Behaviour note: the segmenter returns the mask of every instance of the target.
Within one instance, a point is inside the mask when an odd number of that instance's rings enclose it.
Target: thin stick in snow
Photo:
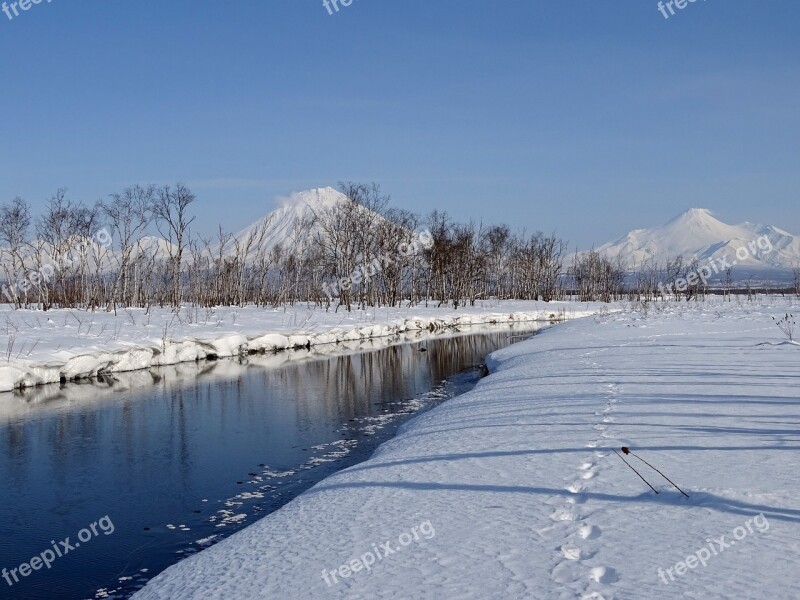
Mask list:
[[[631,465],[615,450],[613,450],[616,455],[631,469],[657,494],[659,493],[635,468]]]
[[[658,469],[645,460],[640,457],[627,447],[621,447],[622,451],[626,454],[630,454],[638,459],[657,472],[676,488],[676,489],[686,497],[689,498],[689,495],[687,494]]]

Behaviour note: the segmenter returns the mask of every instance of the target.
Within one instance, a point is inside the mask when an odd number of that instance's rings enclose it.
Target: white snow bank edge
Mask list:
[[[213,339],[196,339],[171,340],[158,345],[135,345],[125,350],[100,350],[82,354],[68,352],[63,361],[44,363],[29,363],[14,361],[0,366],[0,393],[40,385],[91,378],[105,373],[126,372],[193,361],[237,356],[255,353],[277,352],[343,342],[364,341],[394,336],[409,332],[427,330],[433,332],[451,329],[461,326],[545,321],[556,322],[593,315],[597,310],[560,306],[552,309],[518,312],[415,317],[400,319],[385,325],[379,324],[343,329],[334,327],[320,332],[309,333],[300,331],[286,335],[269,332],[258,335],[229,334]]]

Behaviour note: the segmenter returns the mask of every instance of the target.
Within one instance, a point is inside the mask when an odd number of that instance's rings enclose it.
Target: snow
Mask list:
[[[162,238],[155,236],[146,236],[134,243],[131,253],[131,259],[135,260],[140,257],[152,257],[158,260],[167,260],[172,256],[177,253],[177,246]],[[116,266],[113,262],[111,268]]]
[[[773,226],[753,224],[748,222],[737,225],[729,225],[716,218],[708,209],[692,208],[662,225],[651,229],[637,229],[618,239],[600,246],[597,251],[613,259],[619,257],[629,265],[641,266],[643,262],[654,259],[662,263],[679,255],[688,260],[694,257],[705,263],[720,261],[726,254],[731,262],[736,261],[740,268],[759,269],[778,269],[789,270],[800,264],[800,238]],[[750,246],[765,235],[770,244]],[[737,258],[737,251],[741,247],[748,251],[741,250]]]
[[[245,259],[249,261],[260,255],[266,255],[279,245],[287,252],[291,252],[313,236],[319,230],[314,226],[309,226],[315,216],[323,214],[339,203],[347,202],[347,196],[330,187],[323,187],[294,193],[287,197],[278,199],[279,205],[276,209],[232,236],[220,253],[219,242],[210,244],[210,257],[229,257],[237,255],[237,245],[249,248]],[[91,269],[95,268],[94,261],[99,260],[101,272],[109,272],[117,268],[121,257],[118,246],[120,240],[112,240],[108,227],[99,231],[90,239],[74,238],[75,247],[85,244],[88,248],[83,252],[73,251],[68,256],[76,265],[88,261]],[[150,258],[161,261],[169,259],[177,251],[177,246],[162,237],[149,235],[132,242],[131,259]],[[62,264],[53,258],[54,253],[50,244],[41,240],[35,240],[21,251],[25,259],[28,271],[36,271],[38,264],[33,258],[35,249],[39,247],[45,259],[44,263]],[[0,247],[0,265],[12,270],[10,249]],[[185,248],[183,260],[188,263],[192,257],[189,250]]]
[[[232,240],[227,243],[222,254],[226,256],[235,254],[237,242],[244,245],[251,239],[256,245],[250,249],[247,259],[251,259],[259,253],[268,253],[279,244],[284,250],[290,252],[314,235],[316,227],[308,228],[307,224],[313,222],[316,216],[324,214],[338,204],[347,202],[347,196],[329,186],[294,193],[287,197],[279,199],[280,204],[277,209],[235,234]],[[219,255],[219,245],[212,247],[212,256]]]
[[[102,311],[91,312],[65,309],[45,311],[13,310],[10,305],[0,305],[0,392],[42,384],[92,377],[105,372],[117,373],[201,360],[211,357],[229,357],[254,352],[270,352],[328,346],[335,352],[337,343],[348,342],[362,344],[367,341],[427,330],[433,331],[486,323],[502,323],[582,316],[596,311],[600,304],[555,302],[511,302],[484,301],[457,310],[420,306],[335,312],[301,305],[278,309],[252,307],[206,309],[185,305],[178,314],[166,309],[126,309],[115,314]]]
[[[797,562],[800,549],[800,506],[795,452],[800,450],[798,375],[799,346],[788,343],[770,318],[797,309],[797,300],[769,299],[757,302],[670,303],[638,312],[631,310],[568,321],[490,356],[491,374],[473,390],[411,420],[368,461],[331,476],[268,517],[163,572],[135,596],[138,600],[198,598],[360,598],[503,599],[800,598]],[[691,495],[687,500],[664,479],[636,459],[628,458],[660,493],[656,495],[611,451],[626,445],[662,471]]]

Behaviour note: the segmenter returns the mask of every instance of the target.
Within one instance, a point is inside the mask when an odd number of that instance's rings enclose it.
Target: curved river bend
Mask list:
[[[0,578],[0,597],[27,599],[127,598],[160,571],[277,509],[331,473],[365,460],[411,416],[472,388],[482,375],[485,355],[529,336],[540,326],[530,323],[421,339],[365,351],[334,350],[339,354],[290,353],[193,364],[127,374],[88,383],[45,386],[15,394],[0,394],[0,568],[17,569],[17,581]],[[18,567],[54,548],[67,553],[23,577]]]

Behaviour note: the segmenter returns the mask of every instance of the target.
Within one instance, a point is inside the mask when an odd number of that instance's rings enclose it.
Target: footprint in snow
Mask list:
[[[579,529],[578,534],[582,539],[594,539],[598,538],[601,534],[600,530],[597,526],[585,524]]]
[[[570,510],[566,509],[559,509],[550,515],[551,519],[555,521],[573,521],[577,520],[578,516]]]
[[[551,577],[557,584],[567,585],[571,584],[578,580],[581,576],[581,568],[580,564],[573,561],[565,560],[556,565],[551,572]]]
[[[590,570],[589,579],[598,583],[612,583],[618,581],[619,578],[613,568],[607,567],[595,567]]]
[[[582,557],[582,553],[581,549],[575,546],[567,545],[563,545],[559,549],[564,557],[569,560],[578,560]]]

